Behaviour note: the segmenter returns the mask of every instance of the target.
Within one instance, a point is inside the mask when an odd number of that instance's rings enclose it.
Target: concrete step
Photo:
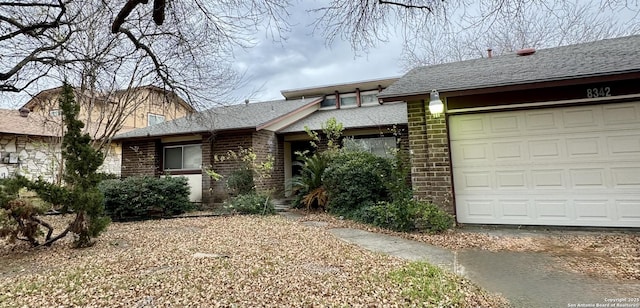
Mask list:
[[[285,198],[283,199],[275,199],[272,201],[277,212],[284,212],[290,209],[291,207],[291,205],[292,199]]]

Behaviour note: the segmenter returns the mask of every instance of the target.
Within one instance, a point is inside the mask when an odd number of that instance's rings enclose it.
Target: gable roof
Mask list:
[[[336,92],[342,93],[355,92],[357,88],[361,91],[377,90],[385,88],[397,81],[400,77],[393,77],[389,78],[368,80],[354,82],[320,86],[296,89],[282,90],[281,93],[286,99],[298,99],[304,97],[312,97],[317,96],[332,95]]]
[[[406,97],[428,94],[434,88],[441,93],[448,92],[552,81],[640,72],[640,35],[631,36],[539,50],[529,56],[519,56],[514,53],[488,58],[484,58],[415,68],[379,94],[379,98],[385,101]]]
[[[60,136],[60,127],[58,123],[48,122],[45,118],[33,113],[30,114],[26,117],[21,116],[19,111],[14,109],[0,109],[0,134],[24,135],[39,136]]]
[[[314,106],[318,106],[323,98],[305,98],[307,99],[289,100],[280,100],[247,104],[232,105],[213,108],[202,112],[188,115],[182,118],[171,121],[160,123],[149,127],[137,129],[129,132],[117,135],[113,138],[114,140],[132,138],[158,137],[160,136],[192,134],[226,130],[232,130],[249,129],[258,130],[263,126],[276,120],[283,119],[294,114],[300,109]]]
[[[175,99],[177,103],[181,105],[190,112],[195,112],[195,108],[184,100],[173,91],[167,90],[154,85],[146,85],[127,89],[117,90],[112,93],[112,96],[121,96],[130,91],[145,90],[158,92],[172,99]],[[33,109],[34,106],[55,96],[59,96],[62,91],[62,86],[52,88],[41,91],[30,99],[29,101],[22,106],[22,108],[26,108]],[[73,87],[76,99],[82,95],[79,88]],[[114,98],[106,95],[102,95],[96,99],[103,101]]]
[[[320,110],[303,119],[277,132],[282,133],[305,132],[305,126],[312,130],[318,130],[322,129],[322,125],[326,123],[330,118],[334,118],[339,122],[343,124],[345,129],[350,128],[354,128],[375,127],[398,124],[406,124],[408,121],[406,103],[402,102],[398,102],[379,105],[364,106],[353,108],[348,108],[325,110]]]

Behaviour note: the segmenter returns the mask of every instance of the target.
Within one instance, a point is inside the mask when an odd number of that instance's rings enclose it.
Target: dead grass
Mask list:
[[[79,250],[71,249],[64,243],[57,243],[54,247],[33,249],[22,245],[12,246],[0,241],[0,307],[107,306],[111,307],[258,306],[418,306],[425,304],[435,306],[439,303],[424,303],[404,295],[411,286],[394,283],[388,275],[409,265],[406,261],[367,251],[339,240],[320,228],[307,227],[280,217],[234,217],[207,217],[120,223],[112,223],[93,248]],[[504,299],[481,290],[466,280],[447,274],[442,278],[454,281],[464,299],[461,306],[478,306],[487,307],[504,305]],[[58,217],[56,224],[63,224],[63,217]]]
[[[493,251],[523,251],[546,252],[559,259],[562,267],[567,270],[588,275],[594,277],[627,280],[640,280],[640,235],[615,232],[604,232],[600,234],[593,232],[581,232],[543,231],[535,233],[525,233],[513,232],[513,235],[498,235],[488,232],[466,231],[462,229],[454,230],[440,234],[406,233],[395,232],[380,228],[347,220],[342,220],[327,214],[312,213],[303,217],[301,221],[323,221],[328,223],[327,228],[345,227],[395,235],[454,250],[471,249],[483,249]]]

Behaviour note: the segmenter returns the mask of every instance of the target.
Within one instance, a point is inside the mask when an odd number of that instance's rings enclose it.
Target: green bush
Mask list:
[[[401,199],[390,202],[381,202],[376,205],[365,208],[358,212],[354,219],[392,230],[404,232],[416,230],[431,232],[440,232],[453,227],[454,220],[452,216],[431,203],[421,202],[411,199]]]
[[[236,213],[243,214],[251,214],[268,215],[272,215],[276,213],[274,206],[270,198],[266,195],[253,192],[252,193],[239,195],[226,202],[225,203],[225,208],[229,209]]]
[[[253,171],[248,168],[242,168],[233,171],[227,178],[226,185],[232,195],[239,195],[252,193],[255,189],[255,185],[253,177]]]
[[[346,216],[350,218],[362,208],[372,206],[381,201],[389,201],[391,196],[384,182],[390,180],[392,173],[392,165],[390,160],[365,152],[342,151],[331,159],[328,166],[323,175],[323,183],[327,192],[329,200],[328,210],[332,213]]]
[[[190,189],[186,177],[167,177],[163,178],[147,177],[131,177],[121,180],[106,180],[100,183],[99,187],[104,196],[105,209],[107,214],[114,220],[118,220],[136,218],[146,218],[154,216],[168,216],[180,214],[192,209],[194,205],[189,201]]]
[[[313,155],[308,157],[303,157],[302,167],[299,174],[293,178],[291,183],[296,195],[293,205],[295,208],[318,209],[324,209],[327,205],[327,196],[326,191],[324,188],[322,178],[330,159],[330,155],[319,153]]]

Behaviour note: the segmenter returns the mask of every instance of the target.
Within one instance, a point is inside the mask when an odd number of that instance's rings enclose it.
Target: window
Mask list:
[[[328,96],[322,101],[321,106],[321,108],[327,108],[327,109],[332,107],[335,108],[336,106],[336,99],[335,95],[330,95],[332,96]]]
[[[361,105],[367,105],[378,104],[378,99],[377,95],[378,91],[373,91],[371,92],[365,92],[361,93]]]
[[[346,139],[345,138],[344,145],[345,148],[355,149],[372,153],[377,156],[381,157],[392,158],[393,156],[391,150],[396,149],[396,137],[368,137],[370,138]]]
[[[201,169],[202,161],[202,146],[200,144],[196,145],[168,146],[164,148],[164,170],[168,171],[173,170],[197,170]]]
[[[61,116],[61,114],[62,114],[60,109],[53,109],[51,110],[50,110],[49,114],[51,115],[49,116],[56,117]]]
[[[353,107],[357,106],[356,94],[342,94],[340,97],[340,107]]]
[[[164,115],[155,114],[149,113],[148,116],[148,126],[151,126],[159,123],[164,122],[165,118]]]

